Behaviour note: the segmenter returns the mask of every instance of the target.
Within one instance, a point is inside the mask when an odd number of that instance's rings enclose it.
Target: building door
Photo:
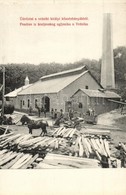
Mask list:
[[[66,101],[65,104],[65,112],[70,112],[68,111],[72,109],[72,102],[70,101]]]
[[[48,96],[44,96],[42,99],[42,103],[43,107],[47,110],[45,111],[48,112],[50,111],[50,98]]]

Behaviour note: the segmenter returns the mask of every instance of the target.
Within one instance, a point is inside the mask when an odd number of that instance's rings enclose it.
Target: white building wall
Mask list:
[[[86,74],[82,76],[75,81],[73,82],[65,88],[59,92],[59,98],[61,103],[60,104],[62,109],[65,111],[65,103],[66,101],[70,101],[72,99],[70,98],[78,89],[82,88],[85,89],[87,85],[88,87],[88,89],[95,89],[93,90],[97,89],[101,88],[101,87],[89,73],[86,73]]]
[[[29,110],[28,105],[28,98],[30,101],[30,105],[34,111],[36,111],[35,104],[35,100],[37,100],[37,104],[40,108],[42,105],[42,99],[44,96],[48,96],[50,100],[50,111],[52,108],[56,108],[56,110],[58,105],[59,105],[58,101],[58,97],[57,94],[38,94],[34,95],[36,94],[32,94],[30,95],[23,95],[23,96],[21,95],[17,97],[17,104],[15,106],[16,109],[21,109],[20,104],[21,100],[23,104],[23,100],[24,102],[24,106],[22,103],[22,109],[25,110]]]
[[[62,110],[65,111],[65,102],[71,100],[70,98],[79,88],[83,88],[85,89],[87,85],[89,89],[97,89],[102,88],[88,72],[87,73],[83,75],[79,78],[66,87],[62,90],[60,92],[51,94],[42,94],[32,95],[34,94],[28,95],[18,96],[17,99],[16,108],[19,109],[21,108],[20,106],[20,102],[23,101],[24,101],[24,105],[23,106],[22,104],[22,109],[26,110],[30,109],[28,107],[28,99],[29,99],[33,110],[36,110],[35,105],[35,99],[37,99],[37,103],[40,107],[41,106],[42,100],[42,98],[44,95],[49,97],[50,99],[50,112],[52,108],[57,110],[60,111],[60,109],[64,109]]]

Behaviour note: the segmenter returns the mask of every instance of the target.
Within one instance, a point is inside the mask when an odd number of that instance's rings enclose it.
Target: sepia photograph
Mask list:
[[[29,174],[33,171],[40,171],[41,175],[46,170],[54,171],[61,170],[89,170],[90,172],[94,170],[125,170],[126,166],[126,25],[125,21],[126,13],[126,2],[123,0],[116,0],[109,4],[104,1],[97,1],[93,3],[85,1],[59,1],[55,0],[26,2],[22,0],[19,2],[9,0],[4,2],[0,0],[0,23],[1,27],[0,32],[0,170],[27,170]]]

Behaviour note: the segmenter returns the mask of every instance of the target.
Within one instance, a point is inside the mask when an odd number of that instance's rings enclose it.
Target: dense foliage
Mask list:
[[[24,85],[24,81],[27,74],[28,75],[30,82],[31,83],[32,83],[38,80],[42,76],[61,71],[81,66],[86,65],[94,76],[100,83],[101,60],[98,61],[96,60],[83,59],[79,61],[78,62],[66,64],[50,63],[42,63],[38,65],[28,64],[22,63],[24,64],[10,64],[4,65],[6,69],[6,79],[5,77],[6,82],[6,86],[5,93],[8,93],[16,88],[18,88]],[[126,97],[126,90],[124,90],[126,81],[126,47],[119,47],[114,50],[114,55],[115,73],[116,85],[118,89],[118,91],[122,96]],[[2,84],[2,72],[0,68],[0,87]],[[1,98],[1,91],[0,93],[0,100]]]

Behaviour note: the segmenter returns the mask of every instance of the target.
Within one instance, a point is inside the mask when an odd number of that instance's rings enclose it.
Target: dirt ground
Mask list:
[[[114,144],[119,144],[117,143],[122,142],[126,143],[126,112],[125,112],[126,110],[124,110],[124,113],[122,114],[120,113],[120,109],[112,111],[111,112],[100,115],[98,119],[98,124],[104,126],[102,125],[107,125],[111,128],[113,128],[109,131],[111,132],[111,137],[113,141]]]
[[[121,115],[120,110],[115,110],[108,113],[105,113],[98,116],[98,120],[97,125],[91,125],[90,128],[93,128],[103,130],[108,130],[110,131],[111,141],[111,153],[115,153],[116,152],[115,145],[116,147],[119,143],[120,142],[126,143],[126,116],[125,111],[123,115]],[[13,125],[8,128],[10,128],[16,133],[24,134],[28,134],[29,132],[28,127],[26,126],[22,126],[20,122],[19,122],[15,125]],[[52,119],[48,118],[39,118],[36,116],[32,116],[33,119],[36,120],[40,119],[47,120],[49,124],[48,131],[52,131],[53,129],[52,127],[54,122]],[[16,122],[19,121],[19,120],[23,113],[19,113],[15,112],[12,116]],[[39,136],[41,132],[41,129],[37,129],[33,130],[33,136]],[[84,124],[85,126],[87,125],[85,124]]]

